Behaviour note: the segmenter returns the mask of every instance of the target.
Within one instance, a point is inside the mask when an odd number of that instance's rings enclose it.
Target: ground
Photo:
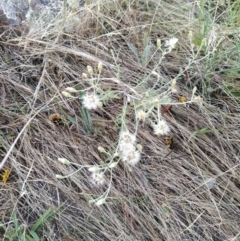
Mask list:
[[[182,241],[191,240],[212,241],[239,240],[240,221],[239,142],[240,113],[239,102],[240,91],[239,78],[239,2],[226,1],[181,1],[100,0],[87,2],[80,9],[67,4],[57,15],[48,16],[44,13],[37,19],[20,26],[1,26],[0,44],[1,52],[0,60],[1,142],[0,146],[2,161],[0,165],[2,178],[0,200],[0,235],[3,240],[80,240],[120,240],[125,241],[146,240]]]

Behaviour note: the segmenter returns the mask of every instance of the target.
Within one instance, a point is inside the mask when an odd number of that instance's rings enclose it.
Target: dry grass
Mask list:
[[[240,220],[239,205],[240,201],[239,158],[240,133],[239,102],[235,96],[219,87],[226,84],[225,80],[228,75],[213,68],[212,55],[209,48],[188,65],[188,59],[193,56],[190,43],[187,37],[189,30],[195,30],[199,23],[193,12],[199,10],[197,5],[185,2],[161,1],[149,1],[148,6],[140,1],[114,1],[102,0],[87,5],[78,11],[74,10],[47,23],[29,27],[29,32],[20,34],[13,30],[5,29],[1,35],[1,72],[0,76],[1,112],[1,156],[5,159],[4,168],[11,168],[11,173],[8,182],[1,185],[0,203],[1,202],[0,214],[2,223],[9,223],[12,210],[16,210],[19,222],[29,227],[45,210],[64,204],[50,222],[38,233],[41,240],[120,240],[128,241],[143,240],[202,240],[210,241],[239,240]],[[112,186],[106,204],[99,207],[88,203],[91,198],[100,196],[107,188],[107,184],[101,187],[92,187],[89,177],[90,173],[85,169],[67,179],[59,180],[55,178],[56,174],[68,175],[76,170],[74,165],[66,166],[58,162],[58,157],[65,157],[73,162],[83,165],[93,165],[103,163],[105,156],[97,151],[99,145],[111,152],[115,151],[121,125],[120,121],[125,95],[136,93],[142,95],[148,90],[150,94],[159,94],[168,87],[177,75],[180,94],[190,97],[193,86],[197,85],[204,100],[202,108],[195,104],[173,106],[171,111],[164,115],[174,135],[174,146],[172,150],[166,147],[162,138],[154,136],[149,123],[139,126],[137,132],[137,142],[144,146],[140,163],[130,172],[120,163],[113,172]],[[111,89],[117,98],[108,100],[102,109],[91,112],[94,131],[93,135],[86,135],[83,130],[84,122],[80,114],[81,105],[79,99],[66,99],[61,93],[66,87],[80,84],[83,89],[90,87],[82,77],[87,65],[93,66],[95,71],[100,60],[105,64],[101,77],[101,88],[105,91]],[[175,35],[179,38],[178,47],[170,53],[158,64],[161,54],[155,54],[156,39],[166,40]],[[147,35],[152,42],[150,59],[145,66],[141,65],[129,46],[130,42],[141,52],[144,47],[143,37]],[[136,127],[134,115],[134,106],[129,104],[127,108],[126,121],[129,129],[134,133]],[[62,117],[62,122],[57,124],[50,121],[48,116],[58,112]],[[216,183],[212,189],[206,188],[206,183],[209,178],[216,178]],[[161,74],[161,81],[153,88],[157,77],[150,74],[154,70]],[[224,44],[228,46],[227,50],[232,48],[230,36]],[[231,84],[237,90],[237,79],[232,78]],[[69,120],[68,115],[76,119],[78,126]],[[64,28],[67,22],[72,23],[72,28]],[[209,80],[214,91],[208,92]],[[187,73],[178,74],[188,66]],[[231,59],[227,59],[223,65],[227,66]],[[209,78],[209,73],[219,78]]]

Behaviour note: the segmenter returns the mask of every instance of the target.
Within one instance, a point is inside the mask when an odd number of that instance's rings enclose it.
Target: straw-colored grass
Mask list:
[[[26,31],[3,28],[0,38],[2,53],[0,57],[1,142],[2,170],[9,168],[11,172],[7,182],[0,184],[0,212],[1,222],[11,231],[14,227],[11,215],[14,210],[19,223],[27,234],[34,223],[49,208],[62,207],[36,232],[40,240],[108,240],[129,241],[166,240],[237,241],[240,237],[240,215],[239,211],[240,195],[239,169],[240,161],[240,133],[238,68],[238,34],[239,22],[235,14],[239,4],[228,1],[228,7],[218,1],[204,2],[141,0],[100,0],[88,2],[80,9],[69,9],[50,19],[29,23]],[[141,161],[130,171],[121,161],[112,171],[111,189],[104,205],[97,206],[88,202],[94,198],[98,198],[107,190],[111,175],[107,171],[105,185],[94,187],[91,182],[91,173],[85,168],[65,179],[57,179],[55,174],[68,175],[77,170],[77,165],[64,165],[57,160],[63,157],[77,164],[85,166],[103,164],[107,156],[97,150],[100,145],[113,154],[116,150],[122,125],[126,125],[132,134],[136,132],[137,143],[142,145]],[[174,142],[172,150],[165,146],[163,137],[154,135],[150,122],[136,124],[135,107],[142,103],[144,97],[161,96],[170,89],[173,78],[177,79],[178,94],[165,96],[171,98],[172,108],[162,116],[170,126]],[[82,78],[82,74],[87,72],[88,64],[97,73],[99,60],[104,64],[99,83],[105,99],[102,108],[90,111],[93,131],[88,135],[85,128],[86,121],[81,114],[82,105],[80,98],[65,98],[62,93],[69,86],[84,90],[90,87],[89,81]],[[159,38],[163,43],[172,37],[179,39],[174,49],[163,57],[156,45]],[[203,100],[202,106],[197,103],[182,104],[178,102],[178,96],[183,95],[190,101],[194,85]],[[57,124],[48,118],[55,113],[59,113],[61,117]],[[0,228],[0,237],[6,241],[6,232]],[[192,44],[188,37],[190,30],[193,34]],[[216,180],[215,184],[210,189],[211,180]],[[133,98],[126,104],[127,95]],[[152,71],[159,73],[159,79]],[[217,39],[209,39],[215,34]],[[152,113],[158,113],[156,107]]]

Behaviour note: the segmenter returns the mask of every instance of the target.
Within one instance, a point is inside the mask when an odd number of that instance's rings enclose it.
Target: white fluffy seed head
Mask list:
[[[83,98],[82,102],[84,107],[87,109],[91,110],[92,109],[97,109],[99,107],[100,101],[99,97],[94,93],[86,93],[83,97]]]
[[[178,39],[174,37],[172,38],[171,38],[168,40],[167,40],[165,44],[167,48],[168,46],[169,50],[170,51],[175,48],[176,44],[178,41]]]
[[[166,121],[164,120],[160,120],[157,124],[153,126],[155,136],[156,135],[165,135],[169,133],[170,131],[170,129]]]
[[[137,119],[143,122],[145,122],[147,115],[147,113],[143,110],[141,109],[137,111],[136,114]]]
[[[129,152],[133,150],[135,150],[135,145],[131,143],[128,143],[120,142],[119,149],[122,153],[125,152]]]
[[[92,180],[91,181],[94,185],[99,186],[104,184],[105,183],[105,179],[104,174],[103,172],[93,172],[91,178],[92,176]]]
[[[134,166],[140,161],[141,157],[141,156],[140,152],[136,150],[134,150],[124,153],[123,154],[122,161],[126,163],[127,165]]]
[[[130,144],[134,144],[136,140],[136,136],[132,134],[127,130],[126,131],[122,131],[120,135],[120,142],[127,144],[132,143]]]

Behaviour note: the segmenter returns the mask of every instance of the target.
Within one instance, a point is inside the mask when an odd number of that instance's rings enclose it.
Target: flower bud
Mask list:
[[[63,179],[65,177],[61,175],[59,175],[57,173],[56,178],[59,179]]]
[[[103,106],[103,103],[101,102],[99,102],[97,106],[100,108],[104,107]]]
[[[160,74],[155,71],[152,71],[151,74],[155,75],[159,80],[161,76],[160,75]]]
[[[69,98],[73,97],[70,93],[66,91],[62,91],[63,96],[67,97],[65,98]]]
[[[176,86],[177,82],[175,78],[174,80],[173,78],[171,86],[173,87]]]
[[[206,40],[207,42],[206,38],[203,38],[201,42],[201,46],[205,46],[206,44]]]
[[[152,101],[153,104],[158,104],[159,103],[159,99],[158,98],[154,98]]]
[[[142,145],[138,144],[136,146],[139,151],[142,152],[142,148],[143,149]]]
[[[113,168],[117,166],[118,162],[114,162],[110,164],[109,167],[109,168]]]
[[[194,95],[197,90],[197,87],[195,86],[192,91],[192,95]]]
[[[101,73],[103,68],[102,62],[99,62],[98,65],[98,69],[99,73]]]
[[[94,166],[87,169],[89,170],[87,171],[92,172],[97,172],[101,169],[97,166]]]
[[[193,34],[191,30],[190,29],[188,36],[188,37],[191,42],[193,38]]]
[[[119,153],[117,152],[115,152],[113,156],[113,158],[119,157]]]
[[[58,162],[59,161],[64,164],[67,165],[71,164],[70,163],[70,161],[65,158],[58,158]]]
[[[88,73],[91,75],[93,74],[93,70],[92,67],[88,65],[87,68]]]
[[[106,152],[104,148],[100,146],[99,145],[98,150],[100,153],[105,153]]]
[[[82,73],[82,79],[87,80],[88,78],[87,74],[86,73]]]
[[[196,103],[200,103],[204,100],[200,97],[202,96],[194,96],[193,101]]]
[[[157,47],[160,48],[161,46],[161,40],[159,39],[157,39]]]
[[[72,93],[77,93],[78,92],[75,88],[71,87],[67,87],[66,90],[67,92]]]
[[[96,206],[100,206],[100,205],[104,204],[106,199],[104,198],[102,198],[98,200],[95,204]]]

